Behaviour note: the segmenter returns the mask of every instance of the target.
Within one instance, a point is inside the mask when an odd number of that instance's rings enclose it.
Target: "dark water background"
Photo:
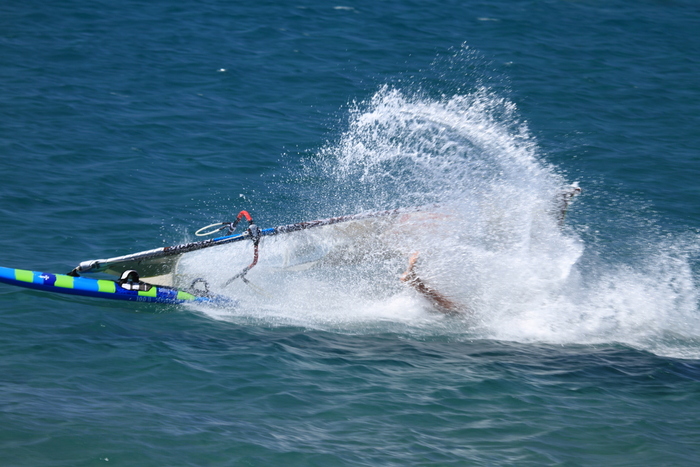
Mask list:
[[[511,1],[253,2],[40,2],[11,0],[0,5],[0,265],[65,273],[81,260],[117,255],[191,239],[193,230],[247,208],[263,226],[408,204],[430,194],[429,201],[459,198],[482,187],[463,175],[477,164],[499,165],[499,179],[521,188],[508,202],[516,213],[533,205],[527,189],[578,181],[585,191],[570,213],[565,234],[548,233],[565,246],[554,260],[572,274],[555,288],[537,281],[490,302],[486,283],[474,320],[436,317],[405,290],[389,305],[363,301],[341,289],[325,295],[324,309],[287,307],[294,297],[278,296],[263,307],[247,303],[235,311],[145,306],[60,297],[0,285],[0,464],[5,465],[583,465],[696,465],[700,457],[700,326],[697,247],[700,224],[700,34],[700,7],[693,1]],[[512,250],[495,259],[515,265],[492,274],[530,277],[551,261]],[[445,147],[475,147],[465,162]],[[517,218],[508,226],[523,238],[531,231]]]

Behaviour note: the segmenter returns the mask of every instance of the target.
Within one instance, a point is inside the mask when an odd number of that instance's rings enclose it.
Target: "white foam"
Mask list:
[[[445,333],[458,337],[566,344],[622,343],[650,351],[685,358],[700,358],[700,334],[697,288],[690,262],[694,252],[679,246],[690,242],[646,239],[651,248],[637,251],[638,257],[624,262],[613,255],[596,259],[596,244],[586,245],[572,229],[558,225],[557,214],[566,182],[554,169],[539,158],[537,145],[511,102],[482,89],[470,94],[431,98],[384,87],[367,102],[352,107],[347,130],[321,150],[306,170],[322,181],[316,189],[314,210],[326,210],[327,215],[439,203],[431,212],[397,219],[392,225],[367,224],[353,231],[338,227],[263,240],[260,263],[248,276],[263,292],[237,282],[225,290],[241,299],[242,306],[234,310],[208,310],[214,317],[238,320],[254,319],[269,324],[297,325],[348,332],[404,330],[414,333]],[[430,304],[398,280],[410,252],[420,251],[418,269],[423,280],[469,310],[466,318],[449,318],[431,311]],[[218,252],[203,253],[186,266],[219,285],[252,259],[250,245],[230,246],[228,255]]]

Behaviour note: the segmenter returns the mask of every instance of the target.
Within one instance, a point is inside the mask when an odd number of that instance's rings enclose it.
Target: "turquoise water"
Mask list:
[[[150,306],[50,295],[0,284],[0,465],[169,465],[696,465],[700,457],[700,315],[698,304],[700,85],[700,9],[693,1],[399,2],[185,2],[11,2],[0,5],[0,216],[0,265],[64,273],[83,260],[114,256],[194,239],[194,230],[248,209],[262,227],[365,211],[437,203],[442,220],[399,237],[401,254],[387,257],[372,240],[353,259],[288,273],[266,267],[263,261],[287,247],[283,240],[262,244],[260,266],[249,273],[256,290],[237,283],[228,291],[241,299],[239,308]],[[463,317],[443,316],[397,280],[412,248],[420,249],[423,277],[470,311]],[[237,255],[194,259],[189,266],[213,277],[226,276],[251,259]],[[548,214],[554,195],[575,181],[583,188],[561,230]],[[338,245],[339,235],[329,232],[312,237],[323,252]]]

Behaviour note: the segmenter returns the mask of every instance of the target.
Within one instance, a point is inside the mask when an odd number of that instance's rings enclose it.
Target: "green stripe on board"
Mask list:
[[[139,296],[156,297],[157,297],[157,287],[152,287],[150,290],[146,291],[139,291],[138,294]]]
[[[31,283],[33,282],[33,272],[28,270],[25,270],[15,269],[15,279],[19,281]]]
[[[178,291],[177,296],[177,300],[194,300],[195,298],[195,296],[186,292],[180,291]]]
[[[116,284],[114,281],[106,280],[98,280],[98,290],[99,292],[110,293],[115,293],[116,291]]]
[[[66,288],[70,288],[70,289],[74,288],[74,278],[70,276],[61,275],[57,275],[56,280],[54,285],[57,287]]]

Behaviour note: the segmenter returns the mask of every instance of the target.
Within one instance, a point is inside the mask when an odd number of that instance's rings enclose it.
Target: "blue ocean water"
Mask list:
[[[248,209],[263,227],[344,214],[435,203],[450,221],[404,241],[421,249],[421,274],[470,312],[463,316],[443,316],[398,279],[409,253],[388,259],[372,250],[321,268],[279,274],[262,263],[284,240],[261,246],[261,264],[249,274],[256,290],[238,284],[231,290],[242,299],[239,308],[134,305],[52,295],[0,285],[0,465],[696,465],[700,457],[700,312],[698,308],[698,237],[700,233],[700,82],[700,7],[693,1],[490,1],[278,2],[162,1],[8,2],[0,5],[0,214],[0,266],[66,273],[81,260],[114,256],[194,239],[194,230]],[[553,195],[575,181],[584,189],[559,229],[547,214]],[[234,258],[190,264],[215,276],[239,270]],[[339,241],[337,234],[319,233],[314,244],[328,250]]]

